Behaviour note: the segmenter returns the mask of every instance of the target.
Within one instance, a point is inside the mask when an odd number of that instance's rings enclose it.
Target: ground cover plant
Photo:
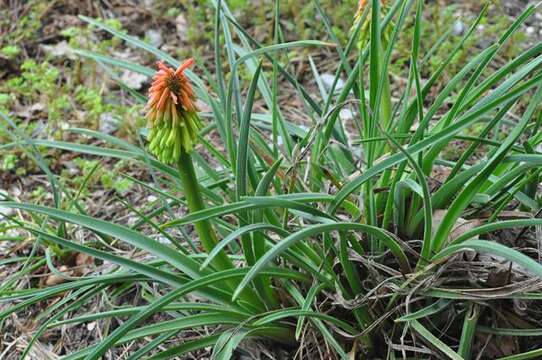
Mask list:
[[[285,40],[282,31],[281,2],[274,3],[272,43],[264,45],[240,24],[226,2],[214,0],[205,5],[213,16],[213,63],[175,57],[103,21],[81,16],[87,23],[155,57],[159,64],[152,68],[96,51],[74,50],[77,56],[92,60],[109,73],[144,109],[147,127],[135,129],[136,143],[102,132],[80,128],[64,130],[100,141],[99,145],[35,138],[22,131],[10,116],[2,112],[3,128],[12,141],[1,146],[2,151],[18,147],[48,176],[54,201],[51,206],[18,202],[3,194],[2,209],[16,209],[1,222],[5,232],[16,230],[20,241],[32,241],[32,253],[0,261],[22,263],[20,270],[0,286],[0,325],[41,303],[49,304],[38,314],[22,358],[31,353],[47,330],[103,322],[102,334],[86,346],[61,350],[65,359],[198,357],[208,347],[212,358],[227,359],[247,353],[247,343],[267,349],[268,357],[341,359],[370,358],[538,358],[542,355],[540,233],[541,108],[542,92],[542,44],[536,44],[494,66],[538,7],[528,5],[494,42],[475,49],[466,47],[488,12],[488,3],[453,42],[446,33],[432,45],[424,44],[424,1],[359,1],[350,31],[339,38],[325,10],[314,0],[314,10],[327,31],[329,40]],[[126,176],[126,180],[154,194],[153,204],[123,203],[138,219],[130,225],[89,215],[79,199],[100,163],[92,164],[76,191],[68,191],[52,172],[42,154],[48,148],[119,160],[148,170],[152,183]],[[336,53],[338,60],[332,85],[327,88],[311,52],[320,47]],[[288,55],[301,48],[306,57],[319,93],[310,92],[297,78]],[[293,88],[307,124],[291,122],[277,100],[286,85]],[[57,264],[75,253],[79,267],[89,259],[108,264],[101,272],[88,275],[62,270]],[[115,73],[120,68],[152,78],[148,96],[130,89]],[[36,282],[23,289],[16,286],[18,279],[44,266],[62,282],[43,287]],[[407,81],[392,87],[392,65]],[[84,311],[95,298],[103,299],[98,311]],[[445,43],[450,48],[438,62],[432,57]],[[409,39],[408,58],[398,45],[405,36]],[[396,50],[403,54],[402,67],[391,63]],[[345,108],[354,115],[349,119],[339,116]],[[452,146],[461,146],[461,151],[449,156]],[[463,67],[455,63],[467,55]]]

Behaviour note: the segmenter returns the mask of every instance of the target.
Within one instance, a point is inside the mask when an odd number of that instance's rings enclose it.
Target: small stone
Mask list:
[[[455,36],[460,36],[464,34],[466,30],[466,26],[465,25],[462,21],[458,19],[455,22],[453,25],[452,34]]]
[[[145,36],[149,41],[151,45],[157,48],[161,46],[163,43],[163,39],[160,31],[154,29],[150,29],[145,32]]]
[[[353,111],[351,109],[343,108],[345,109],[341,109],[339,113],[339,116],[342,121],[346,121],[353,120],[355,115]]]
[[[67,58],[71,60],[75,60],[77,58],[72,49],[66,40],[63,40],[53,45],[40,45],[40,46],[46,54],[50,55],[54,57]]]
[[[211,112],[213,111],[211,106],[210,106],[205,102],[199,99],[197,99],[196,102],[196,107],[202,112]]]
[[[3,235],[7,238],[11,238],[22,237],[26,236],[26,235],[22,233],[22,231],[15,229],[9,229],[5,231],[4,230]],[[9,241],[0,241],[0,253],[5,254],[14,246],[19,242]],[[1,212],[0,213],[0,223],[3,219],[3,216]],[[2,275],[2,270],[6,270],[1,268],[0,269],[0,278]]]
[[[328,91],[330,91],[332,87],[335,80],[335,75],[329,74],[330,73],[325,73],[321,75],[321,80],[325,89]],[[335,87],[335,91],[339,91],[343,89],[345,85],[345,81],[339,78]]]
[[[38,102],[31,105],[30,110],[32,112],[40,112],[44,110],[45,108],[45,107],[42,103]]]
[[[157,199],[159,198],[154,195],[149,195],[146,199],[147,203],[152,203],[156,201],[157,200],[159,200]]]
[[[15,210],[14,209],[5,207],[0,204],[0,219],[2,219],[4,217],[10,216],[14,214]],[[4,194],[7,195],[7,192],[0,190],[0,200],[4,200]]]
[[[80,171],[79,167],[72,161],[65,161],[64,164],[70,176],[75,176],[79,175]]]
[[[188,26],[188,24],[186,18],[181,14],[176,17],[175,22],[177,33],[180,38],[185,39]]]
[[[147,81],[147,76],[137,73],[125,70],[122,74],[121,77],[121,81],[127,86],[132,89],[137,90],[141,89],[142,85]]]
[[[527,27],[525,32],[526,32],[527,35],[531,35],[535,34],[536,30],[533,26],[528,26],[530,27]]]
[[[45,109],[45,107],[42,103],[38,102],[33,104],[29,107],[25,107],[20,110],[15,112],[16,115],[20,117],[27,118],[34,118]]]
[[[118,128],[118,120],[110,113],[104,113],[100,115],[99,122],[99,128],[100,132],[107,134],[111,134],[117,130]]]
[[[169,245],[171,244],[170,240],[166,237],[162,235],[160,235],[155,239],[160,243],[165,245]]]
[[[9,195],[10,193],[12,197],[17,198],[21,196],[22,194],[22,189],[18,186],[14,184],[14,185],[10,187],[9,191]],[[4,194],[7,194],[7,192],[4,192]],[[1,193],[1,189],[0,191]]]

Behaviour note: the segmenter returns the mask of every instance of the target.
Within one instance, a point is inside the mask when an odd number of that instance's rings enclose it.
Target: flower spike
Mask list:
[[[176,71],[161,62],[157,62],[158,71],[154,77],[149,92],[149,98],[146,106],[147,114],[147,125],[150,131],[149,136],[149,150],[164,163],[171,164],[176,163],[179,159],[182,151],[190,154],[197,139],[197,132],[201,127],[195,103],[196,99],[189,79],[184,75],[184,71],[194,63],[194,59],[188,59],[181,64]]]
[[[361,26],[359,37],[358,47],[361,49],[366,45],[369,39],[370,34],[371,10],[370,8],[364,22]],[[354,23],[351,30],[353,32],[358,25],[366,8],[371,6],[371,0],[359,0],[358,7],[354,17]],[[393,27],[390,23],[382,34],[383,40],[386,44],[388,41]],[[389,1],[385,0],[381,0],[382,11],[385,15],[389,9]]]

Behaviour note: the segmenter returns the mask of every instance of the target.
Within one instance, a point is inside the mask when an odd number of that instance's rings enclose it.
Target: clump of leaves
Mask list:
[[[161,199],[152,209],[128,207],[140,218],[136,224],[128,226],[91,217],[67,193],[55,192],[55,207],[2,201],[2,207],[18,209],[32,217],[11,217],[10,224],[36,239],[116,264],[109,273],[80,278],[48,288],[15,289],[16,280],[2,287],[0,300],[15,303],[0,313],[0,319],[59,294],[69,294],[39,315],[40,323],[27,350],[49,328],[127,317],[98,343],[82,349],[69,349],[68,359],[97,359],[109,349],[138,339],[145,344],[130,355],[135,359],[155,351],[151,358],[165,360],[212,345],[214,358],[229,359],[244,338],[267,338],[285,347],[301,350],[326,342],[320,349],[329,358],[420,356],[460,359],[483,355],[486,335],[519,337],[512,351],[520,358],[536,358],[542,351],[522,336],[540,336],[540,312],[534,305],[513,309],[513,303],[541,300],[539,284],[542,268],[528,249],[537,245],[529,229],[541,225],[539,193],[542,154],[535,150],[541,142],[542,44],[538,44],[498,68],[489,67],[536,7],[529,6],[496,42],[481,49],[437,91],[433,88],[460,53],[487,11],[487,6],[436,68],[424,61],[421,50],[424,1],[395,0],[382,17],[380,0],[369,1],[346,43],[306,40],[281,43],[277,26],[274,45],[264,47],[238,24],[224,1],[215,2],[215,74],[210,74],[202,63],[204,79],[186,68],[185,73],[198,97],[212,112],[200,114],[206,123],[199,133],[200,146],[193,151],[189,175],[153,158],[145,149],[106,134],[82,129],[72,130],[106,142],[115,148],[29,139],[23,148],[38,157],[32,144],[139,162],[156,175],[156,184],[138,183]],[[277,54],[296,48],[332,48],[340,57],[332,90],[320,86],[320,97],[309,93]],[[409,61],[398,101],[388,92],[390,60],[400,37],[412,33]],[[291,83],[313,123],[308,129],[287,120],[277,102],[279,80]],[[137,259],[74,240],[75,226],[90,230],[103,244],[119,240],[151,257]],[[91,299],[113,293],[118,301],[137,290],[141,306],[126,305],[101,312],[80,315],[77,311]],[[149,53],[176,69],[181,62],[152,46],[93,19],[82,19]],[[96,53],[80,51],[79,55],[153,77],[156,70]],[[195,332],[204,327],[200,335],[157,353],[155,349],[185,331]],[[466,146],[458,159],[442,158],[448,144],[461,140]],[[347,106],[357,111],[352,123],[344,123],[338,113]],[[369,37],[357,50],[359,30],[368,23]],[[167,314],[167,320],[152,323],[149,319],[156,313]],[[322,84],[317,64],[310,62],[315,81]],[[192,212],[179,217],[171,210],[187,206]],[[241,69],[252,75],[247,85],[239,77]],[[256,93],[261,96],[260,112],[253,111]],[[187,225],[195,225],[197,237],[186,234]],[[408,16],[416,17],[412,28],[404,28]],[[336,86],[341,75],[348,79],[340,90]],[[481,145],[488,148],[483,157],[476,152]],[[273,15],[279,25],[280,10],[277,6]],[[200,209],[189,206],[198,196]],[[49,252],[47,265],[56,272]],[[142,230],[143,225],[153,230],[152,236]],[[467,131],[481,125],[474,136]],[[223,33],[226,52],[219,42]],[[527,107],[516,105],[527,98]],[[504,231],[514,236],[497,236]]]
[[[15,169],[17,161],[17,157],[13,154],[5,154],[7,155],[3,156],[1,168],[6,171],[12,170]]]
[[[20,52],[20,48],[18,46],[14,45],[9,45],[0,49],[0,53],[6,58],[8,59],[12,59],[16,57]]]

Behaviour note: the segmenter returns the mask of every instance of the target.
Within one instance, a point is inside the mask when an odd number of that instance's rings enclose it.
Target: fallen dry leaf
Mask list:
[[[45,284],[47,286],[52,286],[60,284],[66,281],[66,278],[55,274],[52,274],[46,277]],[[68,266],[63,265],[58,269],[63,275],[67,276],[71,276],[73,273],[73,271],[68,270]]]

